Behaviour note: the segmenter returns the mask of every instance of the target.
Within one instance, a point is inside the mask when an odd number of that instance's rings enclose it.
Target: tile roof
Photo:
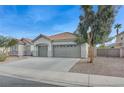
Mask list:
[[[40,34],[40,35],[36,37],[36,38],[31,41],[34,42],[40,38],[43,37],[49,40],[52,40],[50,38],[42,34]]]
[[[18,43],[21,44],[33,44],[31,39],[25,38],[21,38],[23,39],[17,39]]]
[[[47,37],[51,39],[49,40],[75,40],[76,39],[76,35],[72,33],[68,32],[63,32],[65,33],[62,33],[54,35],[49,36]]]
[[[65,33],[61,33],[49,36],[44,36],[46,35],[41,34],[38,36],[33,40],[31,41],[34,42],[38,39],[43,37],[49,40],[54,41],[68,40],[75,40],[77,38],[75,34],[68,32],[63,32]]]

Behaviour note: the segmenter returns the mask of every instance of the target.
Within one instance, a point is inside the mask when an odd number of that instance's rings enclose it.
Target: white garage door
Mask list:
[[[79,45],[54,45],[53,48],[53,56],[56,57],[72,57],[77,58],[81,57],[81,49]]]

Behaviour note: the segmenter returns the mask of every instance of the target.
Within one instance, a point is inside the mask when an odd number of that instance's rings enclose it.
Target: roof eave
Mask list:
[[[51,41],[51,39],[44,35],[41,34],[38,36],[33,40],[31,41],[34,42],[40,38],[43,37],[50,41]]]

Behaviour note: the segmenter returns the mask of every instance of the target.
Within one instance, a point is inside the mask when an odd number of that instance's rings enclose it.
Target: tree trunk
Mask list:
[[[119,29],[116,30],[117,35],[117,37],[119,33]]]
[[[88,60],[89,58],[88,63],[93,63],[94,57],[94,47],[91,45],[89,45],[89,56]]]
[[[88,63],[93,63],[94,55],[94,50],[92,41],[93,39],[93,35],[90,31],[90,33],[88,33],[88,40],[89,44],[88,55]]]
[[[119,34],[119,29],[117,27],[116,34],[117,34],[116,37],[116,41],[117,43],[118,32]],[[116,48],[120,47],[119,46],[118,42],[117,44],[116,42]]]

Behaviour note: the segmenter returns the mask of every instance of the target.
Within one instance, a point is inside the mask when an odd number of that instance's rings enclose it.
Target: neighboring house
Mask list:
[[[116,36],[116,41],[113,43],[107,45],[107,47],[114,48],[119,48],[124,47],[124,31],[122,32],[117,35]]]
[[[34,45],[34,49],[33,56],[46,57],[72,57],[77,58],[81,57],[83,58],[87,58],[88,54],[88,45],[86,44],[81,45],[77,45],[76,41],[75,43],[76,38],[77,38],[75,34],[69,32],[66,32],[62,33],[50,36],[46,36],[41,34],[32,41]]]
[[[3,54],[3,50],[5,50],[5,47],[0,47],[0,55]],[[7,55],[9,55],[10,49],[11,48],[7,48],[6,51]],[[5,52],[4,51],[4,53],[5,53]]]
[[[31,39],[23,38],[22,39],[18,39],[17,42],[18,43],[10,48],[10,54],[9,52],[10,55],[19,56],[31,56],[33,51],[33,44]]]
[[[117,48],[124,47],[124,31],[122,32],[121,33],[117,35],[116,39],[116,43],[115,47]]]

